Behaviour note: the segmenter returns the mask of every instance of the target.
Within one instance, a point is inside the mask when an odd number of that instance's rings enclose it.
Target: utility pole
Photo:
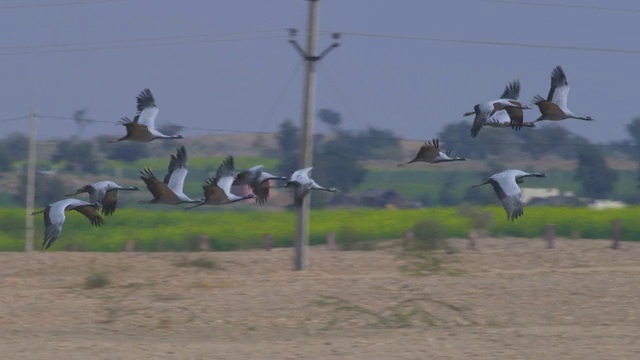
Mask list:
[[[26,208],[25,251],[29,252],[33,251],[34,235],[34,217],[30,214],[34,211],[35,193],[36,165],[37,133],[38,120],[35,107],[30,113],[29,134],[29,147],[28,154],[27,177]]]
[[[301,149],[299,161],[299,167],[302,168],[312,166],[313,149],[313,120],[314,106],[316,62],[320,60],[339,44],[335,42],[318,55],[316,56],[318,23],[317,18],[318,0],[308,0],[309,4],[307,42],[307,51],[303,50],[296,40],[292,39],[289,41],[306,63],[306,73],[304,85],[303,122],[301,138]],[[304,199],[301,207],[298,211],[296,225],[295,254],[294,270],[298,271],[306,268],[307,264],[306,253],[309,240],[309,229],[310,195]],[[297,32],[295,29],[290,29],[290,34],[293,38]],[[334,34],[333,38],[338,39],[340,35]]]

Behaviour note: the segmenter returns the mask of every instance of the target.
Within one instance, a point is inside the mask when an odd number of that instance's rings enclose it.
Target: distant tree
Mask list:
[[[87,172],[97,174],[99,169],[99,160],[94,145],[93,141],[81,141],[63,140],[58,143],[54,152],[51,157],[51,162],[66,162],[65,169],[67,170]]]
[[[515,132],[508,129],[502,129],[486,128],[481,131],[476,138],[471,138],[470,131],[471,124],[467,121],[462,121],[455,123],[450,123],[443,128],[438,135],[440,141],[445,148],[454,150],[456,154],[472,159],[477,160],[485,159],[489,156],[500,156],[511,155],[517,148],[517,144],[521,143],[521,140],[517,138]],[[425,141],[431,139],[425,138]]]
[[[84,108],[83,109],[77,110],[74,113],[72,117],[74,121],[78,127],[78,137],[82,137],[83,134],[86,127],[87,126],[92,123],[93,120],[89,119],[87,116],[88,109]]]
[[[38,206],[43,207],[54,201],[60,200],[64,197],[63,194],[68,190],[64,181],[59,176],[55,175],[45,174],[38,172],[36,173],[35,202]],[[14,198],[23,205],[26,201],[26,186],[27,180],[26,171],[21,174],[17,193]]]
[[[638,164],[637,182],[636,187],[640,191],[640,117],[634,117],[626,126],[627,131],[632,139],[633,148],[631,151],[631,158],[635,160]]]
[[[343,191],[347,191],[361,183],[363,181],[367,171],[359,162],[360,158],[357,150],[353,135],[347,132],[340,132],[337,137],[322,144],[316,151],[314,165],[314,175],[323,186],[330,187],[336,187]]]
[[[299,149],[298,151],[299,136],[298,127],[294,125],[292,121],[287,119],[280,124],[277,136],[278,149],[280,154],[280,163],[277,170],[281,174],[285,174],[289,175],[298,168],[298,159]]]
[[[517,134],[524,142],[521,147],[522,152],[530,156],[535,159],[550,155],[554,155],[567,159],[574,159],[576,156],[576,145],[588,145],[590,142],[585,138],[573,133],[561,126],[553,124],[547,125],[538,125],[536,129],[524,129]]]
[[[4,146],[0,146],[0,172],[5,172],[11,170],[12,161],[11,160],[7,154],[6,148]]]
[[[455,190],[458,183],[457,178],[457,174],[452,172],[446,176],[442,184],[441,190],[438,195],[438,201],[439,205],[444,206],[453,206],[459,204],[459,199],[457,195]]]
[[[279,129],[277,134],[277,138],[280,152],[284,154],[296,152],[298,150],[299,136],[299,129],[291,120],[287,119],[280,124]]]
[[[596,146],[578,146],[576,150],[578,165],[573,178],[582,185],[582,194],[591,198],[606,198],[613,190],[618,177],[618,173],[607,166],[605,158],[601,150]]]
[[[29,142],[29,138],[25,135],[21,133],[11,133],[2,140],[2,143],[4,146],[7,157],[13,162],[26,160],[28,157]]]
[[[326,124],[332,127],[338,127],[343,123],[341,114],[340,113],[330,109],[320,109],[318,112],[318,116],[320,120],[321,121]]]
[[[358,154],[363,160],[374,159],[399,159],[402,155],[402,150],[399,138],[390,130],[384,130],[369,126],[365,131],[359,132],[354,140],[356,141]]]

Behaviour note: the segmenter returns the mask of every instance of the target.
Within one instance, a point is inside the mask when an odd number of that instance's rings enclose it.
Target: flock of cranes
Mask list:
[[[184,193],[183,187],[187,172],[187,153],[184,146],[179,146],[175,155],[171,154],[167,173],[162,180],[158,179],[148,167],[140,171],[140,177],[154,198],[140,203],[173,205],[192,204],[184,209],[190,209],[206,205],[224,205],[254,198],[257,204],[266,204],[273,181],[285,181],[285,185],[276,186],[293,189],[294,206],[300,207],[305,197],[313,190],[339,192],[336,188],[322,187],[309,177],[313,166],[297,170],[288,177],[274,175],[265,171],[261,164],[236,173],[233,156],[228,156],[218,167],[215,175],[206,180],[203,186],[204,198],[194,200]],[[569,87],[563,68],[558,66],[551,72],[551,87],[546,99],[536,94],[532,104],[538,107],[541,114],[534,122],[524,122],[524,110],[531,109],[531,105],[522,104],[519,100],[521,86],[518,79],[508,83],[499,99],[476,104],[473,112],[465,112],[464,116],[475,115],[471,128],[471,137],[475,138],[482,127],[487,126],[519,130],[525,127],[535,127],[535,122],[546,120],[557,121],[567,119],[593,120],[590,116],[577,116],[566,106]],[[66,216],[66,211],[75,210],[87,217],[93,226],[102,226],[104,221],[101,215],[110,216],[115,213],[119,191],[138,191],[138,186],[124,187],[112,181],[99,181],[85,186],[66,196],[73,196],[84,193],[89,194],[89,201],[72,198],[66,198],[49,204],[44,210],[33,212],[32,215],[44,213],[45,229],[43,243],[45,249],[49,248],[60,235]],[[147,142],[159,139],[182,139],[182,135],[166,135],[155,128],[155,119],[159,111],[150,89],[144,89],[137,97],[137,112],[133,120],[126,117],[121,119],[121,123],[126,129],[126,135],[109,142],[130,141]],[[507,214],[507,219],[514,220],[523,215],[520,184],[528,177],[545,177],[545,173],[532,173],[511,169],[493,175],[474,187],[491,184]],[[437,163],[468,160],[463,157],[452,157],[451,150],[441,151],[438,138],[424,143],[414,158],[398,167],[418,162]],[[232,185],[247,185],[253,192],[239,196],[231,191]]]

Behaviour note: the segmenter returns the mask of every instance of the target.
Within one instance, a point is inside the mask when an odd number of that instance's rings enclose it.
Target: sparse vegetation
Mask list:
[[[176,264],[177,267],[193,267],[206,269],[211,270],[218,270],[222,267],[218,263],[211,259],[203,258],[189,259],[183,256]]]
[[[437,219],[431,218],[427,218],[416,223],[413,228],[414,236],[414,240],[407,244],[407,250],[422,251],[440,250],[450,248],[447,241],[448,233],[446,227]]]
[[[89,275],[85,278],[85,288],[88,289],[102,288],[111,284],[111,280],[107,274],[101,272],[97,272]]]
[[[374,248],[372,241],[373,240],[364,235],[352,226],[346,225],[340,228],[336,233],[336,243],[342,251],[343,250],[347,251],[354,250],[373,250]]]

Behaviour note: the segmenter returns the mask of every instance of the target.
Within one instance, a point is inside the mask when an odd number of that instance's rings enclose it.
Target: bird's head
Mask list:
[[[594,121],[594,119],[590,116],[584,116],[586,117],[581,118],[582,120],[589,121]]]

